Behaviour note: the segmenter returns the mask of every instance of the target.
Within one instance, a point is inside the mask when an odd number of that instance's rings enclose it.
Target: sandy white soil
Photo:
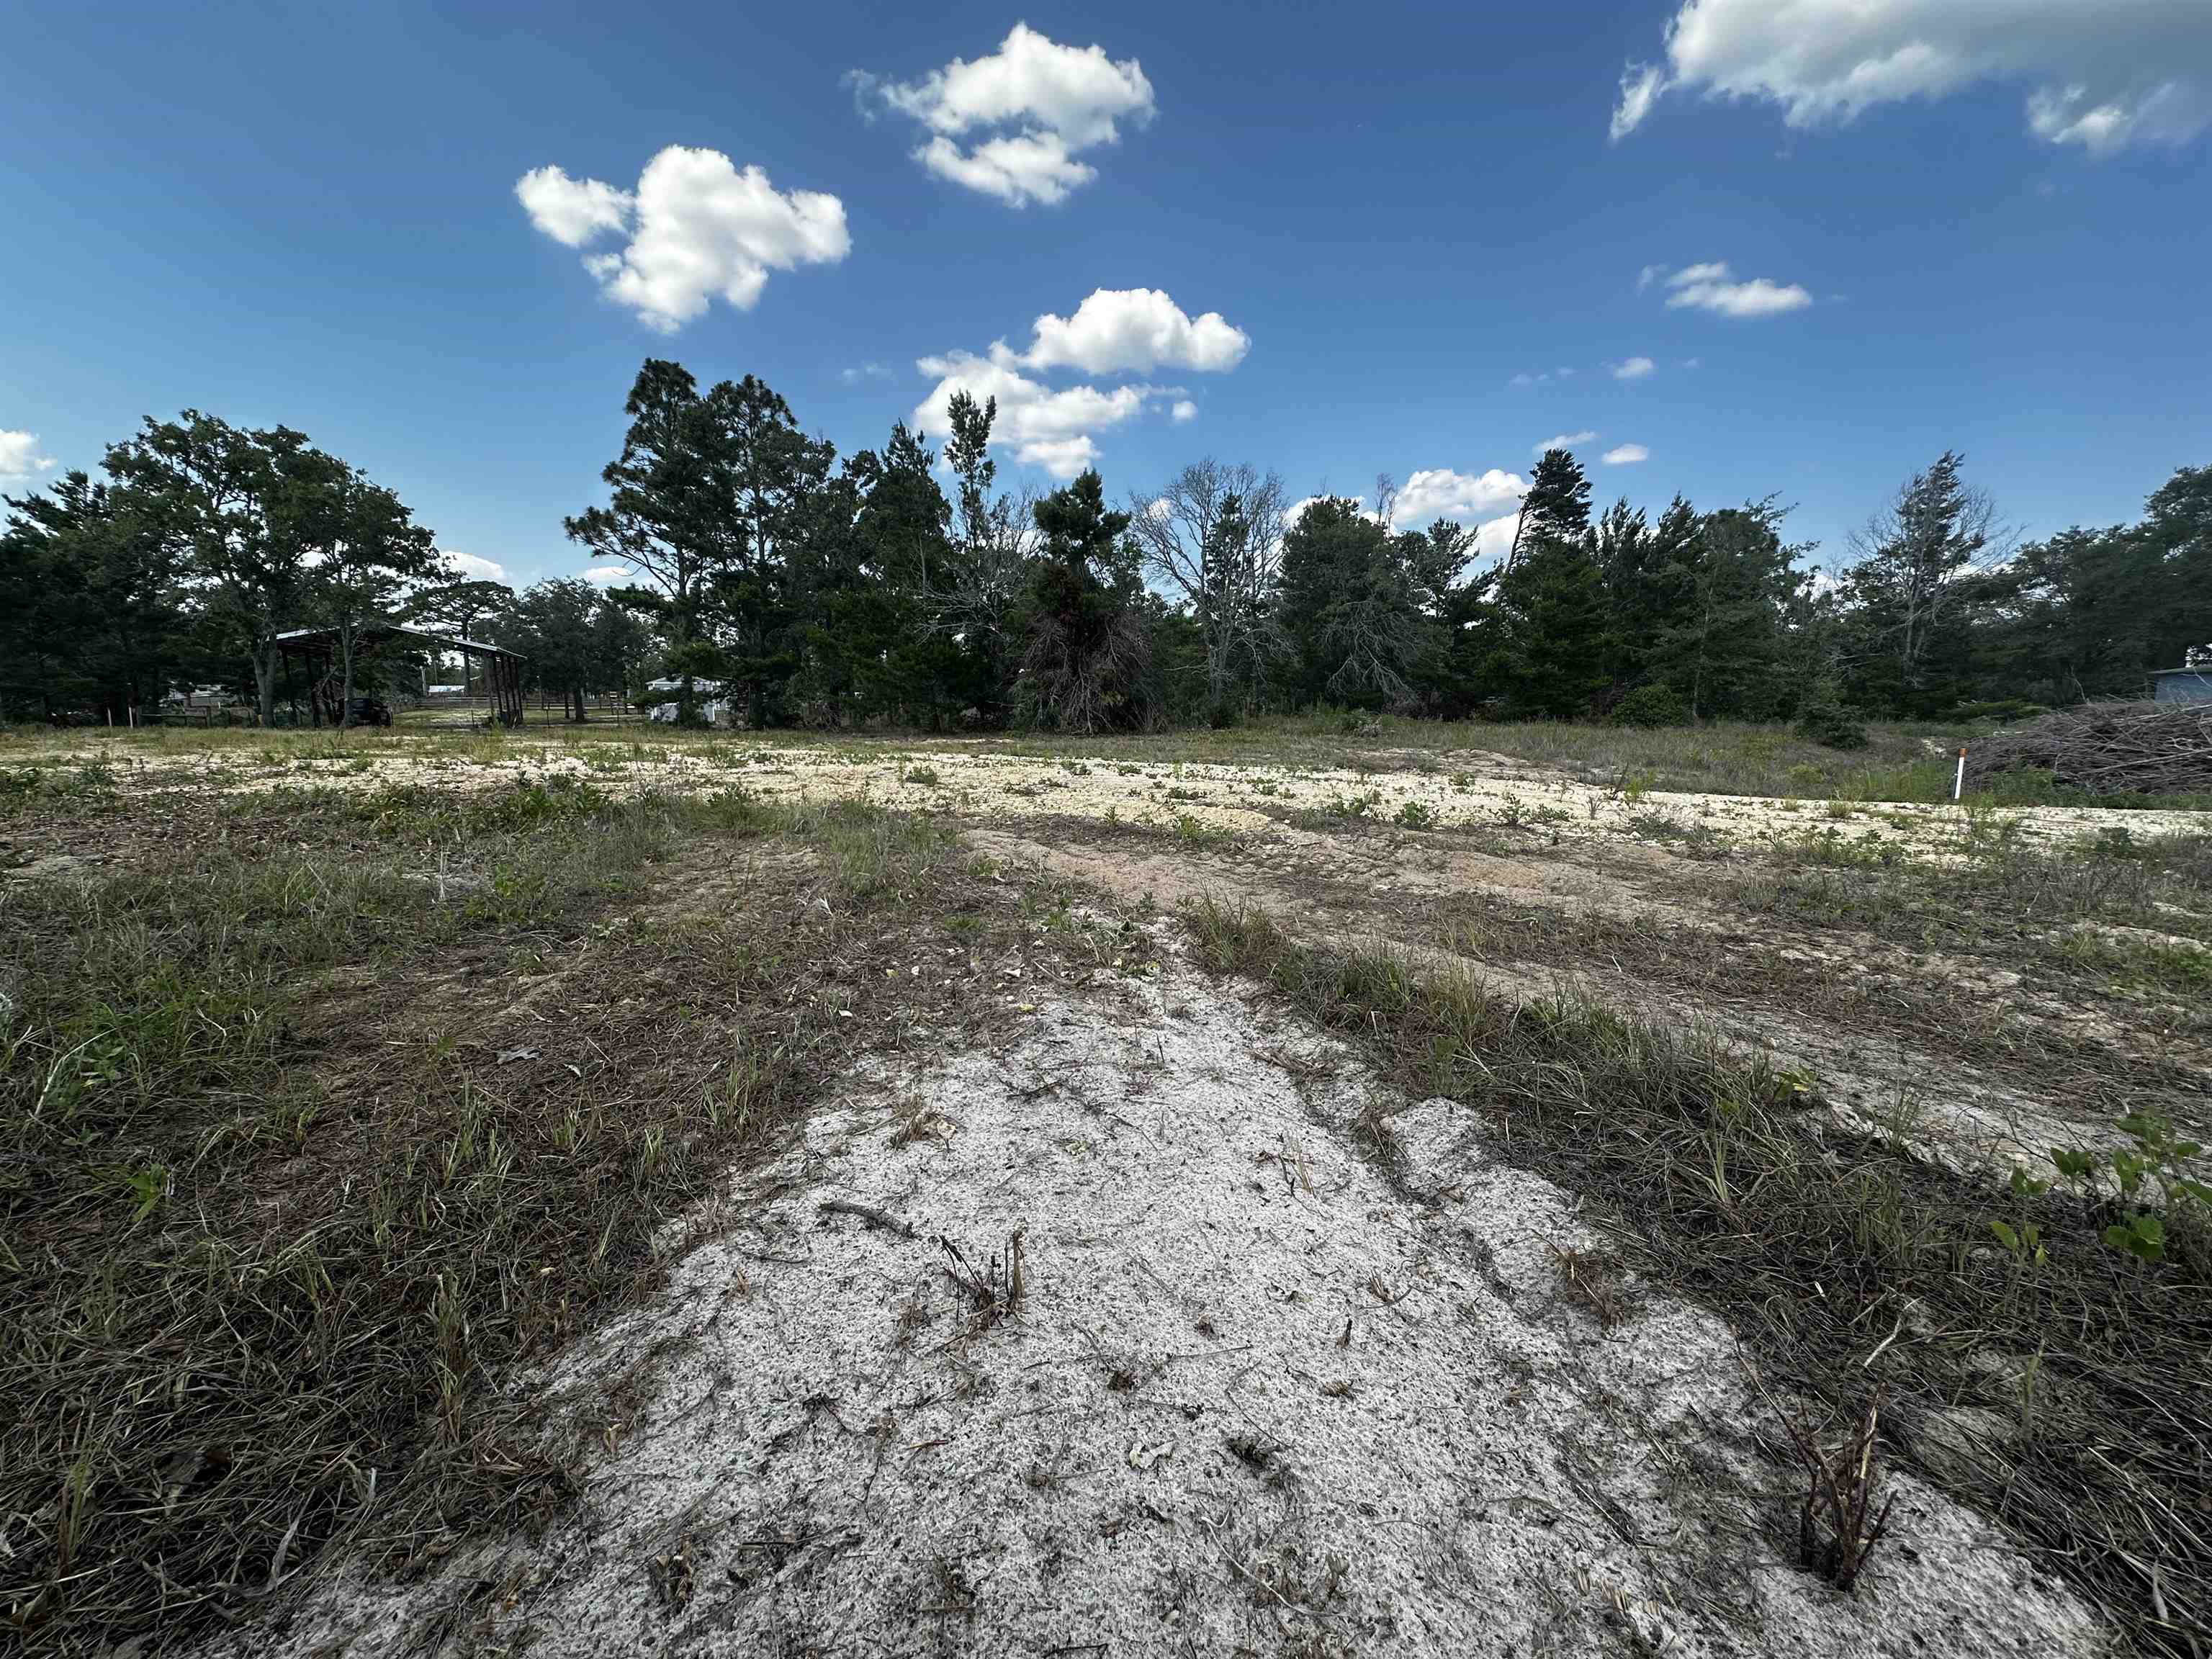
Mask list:
[[[1588,1244],[1572,1197],[1498,1159],[1449,1103],[1392,1101],[1341,1051],[1183,968],[1163,927],[1156,972],[1035,1004],[998,1049],[861,1066],[781,1157],[735,1178],[657,1297],[601,1328],[549,1371],[511,1379],[549,1401],[549,1430],[595,1439],[580,1500],[538,1544],[510,1538],[465,1549],[416,1586],[326,1585],[282,1638],[252,1638],[237,1652],[827,1655],[2093,1655],[2107,1650],[2090,1613],[2020,1559],[1993,1525],[1900,1476],[1894,1537],[1848,1598],[1794,1566],[1796,1479],[1717,1321],[1647,1285],[1619,1286],[1625,1320],[1610,1328],[1565,1285],[1559,1253]],[[1024,1237],[1025,1296],[1008,1316],[982,1315],[948,1274],[945,1237],[981,1267],[1018,1231]],[[872,1206],[912,1237],[823,1205]]]
[[[569,776],[616,793],[656,789],[702,793],[740,787],[769,798],[860,799],[992,823],[1065,816],[1172,829],[1186,819],[1203,830],[1262,834],[1300,811],[1391,820],[1409,810],[1436,826],[1536,826],[1563,841],[1619,841],[1662,818],[1683,831],[1748,845],[1817,836],[1889,842],[1911,856],[1953,856],[1972,819],[1964,808],[1913,804],[1832,806],[1825,801],[1605,787],[1488,751],[1376,751],[1360,768],[1060,758],[970,748],[863,749],[725,738],[632,751],[621,742],[565,745],[513,738],[483,758],[434,744],[373,739],[349,758],[270,761],[225,750],[143,751],[113,744],[100,749],[126,786],[209,784],[237,793],[301,785],[367,790],[412,782],[464,789],[503,787],[528,779]],[[2006,823],[2027,841],[2066,842],[2118,823],[2140,837],[2202,829],[2202,814],[2035,806],[1987,810],[1984,827]]]

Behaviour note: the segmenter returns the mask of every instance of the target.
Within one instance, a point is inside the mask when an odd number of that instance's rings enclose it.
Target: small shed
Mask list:
[[[483,683],[489,701],[489,721],[509,726],[521,724],[523,718],[522,667],[526,659],[520,653],[479,641],[458,639],[391,623],[366,624],[356,631],[356,644],[366,648],[393,641],[432,653],[455,653],[484,660],[485,671]],[[276,641],[289,685],[292,661],[303,660],[308,675],[311,719],[319,726],[327,714],[331,724],[339,724],[339,692],[337,686],[337,633],[333,628],[292,629],[279,635]]]
[[[2154,672],[2151,676],[2154,700],[2160,703],[2212,703],[2212,665],[2203,668],[2187,667]]]

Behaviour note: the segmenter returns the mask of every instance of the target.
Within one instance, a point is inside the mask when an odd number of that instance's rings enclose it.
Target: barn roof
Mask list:
[[[395,639],[404,640],[434,650],[456,652],[479,656],[526,660],[525,654],[480,641],[464,640],[388,623],[365,624],[356,630],[356,639],[370,643]],[[288,629],[276,635],[278,650],[303,649],[313,645],[337,644],[339,631],[335,627]]]

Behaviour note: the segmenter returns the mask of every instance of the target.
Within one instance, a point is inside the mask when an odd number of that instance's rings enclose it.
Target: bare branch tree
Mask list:
[[[1186,465],[1154,500],[1130,499],[1131,533],[1141,550],[1145,569],[1190,611],[1200,630],[1208,702],[1216,707],[1256,695],[1282,645],[1272,608],[1279,568],[1286,491],[1279,475],[1243,464],[1229,465],[1208,458]]]

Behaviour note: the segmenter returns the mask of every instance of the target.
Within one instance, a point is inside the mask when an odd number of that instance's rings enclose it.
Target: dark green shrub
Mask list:
[[[1796,726],[1798,736],[1837,750],[1856,750],[1867,747],[1869,737],[1857,714],[1832,700],[1808,700]]]
[[[1622,697],[1610,716],[1614,724],[1645,727],[1658,727],[1686,724],[1689,719],[1688,708],[1678,692],[1666,684],[1655,683],[1637,686]]]
[[[1999,700],[1962,703],[1952,712],[1951,718],[1962,720],[1988,720],[2002,725],[2038,717],[2050,711],[2045,705],[2026,698],[2014,697]]]

